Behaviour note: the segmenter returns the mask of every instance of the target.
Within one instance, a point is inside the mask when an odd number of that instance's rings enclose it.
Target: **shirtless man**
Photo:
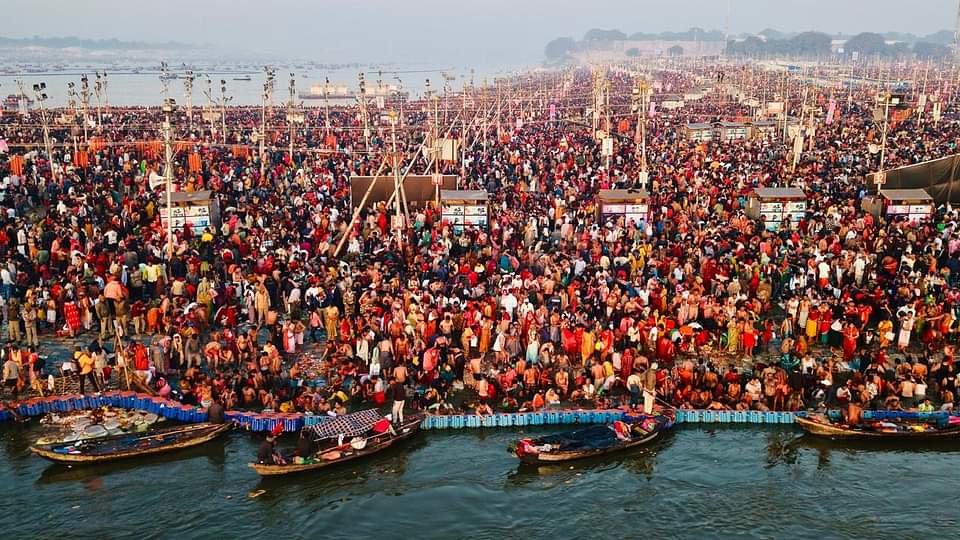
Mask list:
[[[847,425],[854,426],[861,424],[863,420],[863,409],[859,404],[852,401],[847,405],[846,414]]]

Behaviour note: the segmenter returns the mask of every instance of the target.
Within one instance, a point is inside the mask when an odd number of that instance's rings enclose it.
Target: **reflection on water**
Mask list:
[[[667,433],[646,446],[634,448],[625,451],[565,462],[541,464],[518,463],[516,470],[509,474],[507,488],[511,484],[518,486],[528,485],[535,479],[557,483],[568,482],[587,473],[601,473],[608,470],[622,469],[626,471],[643,477],[650,481],[653,477],[658,455],[671,446],[675,437],[674,433]]]
[[[271,497],[281,497],[294,494],[308,500],[323,498],[344,490],[348,491],[377,482],[381,482],[386,478],[400,478],[406,473],[409,455],[426,447],[427,443],[423,433],[408,441],[401,442],[380,453],[318,470],[284,476],[262,477],[252,491],[265,490],[265,494],[257,498],[261,502],[269,501]]]
[[[780,464],[787,465],[796,465],[799,454],[797,443],[799,436],[794,433],[784,432],[770,432],[766,434],[767,440],[767,468],[775,467]]]
[[[194,459],[200,457],[205,458],[211,467],[222,467],[226,461],[226,446],[229,442],[229,437],[221,437],[201,446],[188,448],[168,453],[103,463],[86,465],[67,465],[42,461],[48,464],[37,480],[37,484],[47,484],[65,482],[87,481],[139,469],[145,466],[157,467],[180,461]]]
[[[283,478],[261,479],[248,466],[262,437],[235,432],[211,444],[177,453],[92,467],[59,468],[29,454],[26,448],[39,432],[35,427],[0,427],[0,449],[8,466],[0,468],[0,498],[17,501],[17,513],[0,513],[0,526],[9,537],[50,537],[69,532],[71,536],[100,537],[135,536],[121,531],[141,531],[148,516],[150,529],[136,537],[314,537],[334,534],[352,538],[542,538],[546,527],[564,537],[617,537],[642,536],[702,538],[725,537],[853,538],[902,536],[953,537],[958,524],[951,515],[935,516],[916,501],[949,501],[955,492],[949,474],[956,466],[958,443],[926,443],[922,446],[833,441],[805,436],[791,426],[685,427],[649,446],[590,459],[541,467],[522,466],[505,449],[514,439],[560,430],[539,428],[426,432],[381,454],[330,468]],[[903,471],[911,480],[891,489],[888,472]],[[877,508],[896,508],[897,512],[878,512]]]

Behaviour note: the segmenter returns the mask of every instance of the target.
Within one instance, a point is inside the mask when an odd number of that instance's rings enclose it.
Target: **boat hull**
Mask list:
[[[305,472],[328,468],[337,465],[369,456],[385,450],[401,441],[409,439],[416,435],[419,431],[421,419],[406,421],[400,428],[397,435],[372,444],[368,442],[368,446],[362,450],[350,452],[350,454],[334,460],[324,461],[318,461],[313,463],[277,465],[271,464],[249,463],[248,466],[255,470],[260,476],[280,476]]]
[[[663,431],[659,430],[644,437],[617,446],[606,448],[586,451],[568,452],[543,452],[536,454],[525,454],[519,457],[521,462],[529,464],[544,464],[585,459],[622,451],[648,444],[659,437]]]
[[[61,443],[46,445],[35,445],[30,448],[31,452],[41,457],[57,463],[68,464],[92,464],[140,457],[194,447],[212,440],[231,428],[228,424],[197,424],[189,426],[178,426],[132,436],[128,434],[102,438],[91,442],[94,445],[102,447],[115,440],[127,440],[148,441],[152,438],[179,435],[183,435],[174,439],[169,443],[150,447],[132,447],[128,449],[99,453],[95,452],[74,454],[55,451],[69,446]]]
[[[925,440],[933,439],[938,440],[954,438],[960,438],[960,426],[929,432],[874,432],[850,429],[801,417],[797,417],[795,421],[803,430],[812,435],[823,437],[842,439],[898,440],[910,439]]]

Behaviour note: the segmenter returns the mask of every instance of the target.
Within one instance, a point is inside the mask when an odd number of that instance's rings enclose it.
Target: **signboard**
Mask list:
[[[487,208],[486,204],[469,205],[455,204],[444,204],[441,208],[441,220],[453,225],[454,230],[457,234],[462,231],[463,226],[475,226],[486,227],[488,223]]]
[[[625,223],[629,225],[632,221],[635,224],[645,223],[649,217],[646,213],[627,213],[625,216]]]
[[[889,205],[886,212],[888,215],[903,214],[908,214],[909,212],[910,206],[906,205]]]
[[[601,153],[603,157],[613,156],[613,137],[608,137],[603,139],[602,144],[602,149]]]
[[[172,213],[171,225],[174,230],[179,230],[184,228],[185,224],[189,223],[192,229],[197,230],[202,230],[211,225],[210,207],[205,205],[200,205],[196,206],[173,206]],[[159,215],[163,225],[167,227],[168,221],[168,216],[166,207],[159,208]]]
[[[621,214],[626,213],[626,205],[622,204],[605,204],[602,208],[602,214]]]
[[[459,139],[444,138],[439,140],[440,148],[440,159],[444,161],[456,161],[459,151]]]
[[[780,202],[762,202],[760,205],[760,211],[763,213],[778,212],[778,213],[783,211],[783,204]]]
[[[786,212],[804,212],[806,209],[806,201],[792,201],[786,203]]]

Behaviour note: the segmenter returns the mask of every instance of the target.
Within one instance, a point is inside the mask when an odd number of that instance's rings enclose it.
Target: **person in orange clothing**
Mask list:
[[[580,350],[583,363],[585,363],[594,353],[596,349],[596,335],[591,329],[583,329],[582,338],[580,342]]]
[[[854,356],[857,348],[857,344],[860,333],[856,326],[851,323],[846,325],[845,329],[843,331],[843,338],[842,342],[843,350],[843,358],[845,362],[850,362]]]

